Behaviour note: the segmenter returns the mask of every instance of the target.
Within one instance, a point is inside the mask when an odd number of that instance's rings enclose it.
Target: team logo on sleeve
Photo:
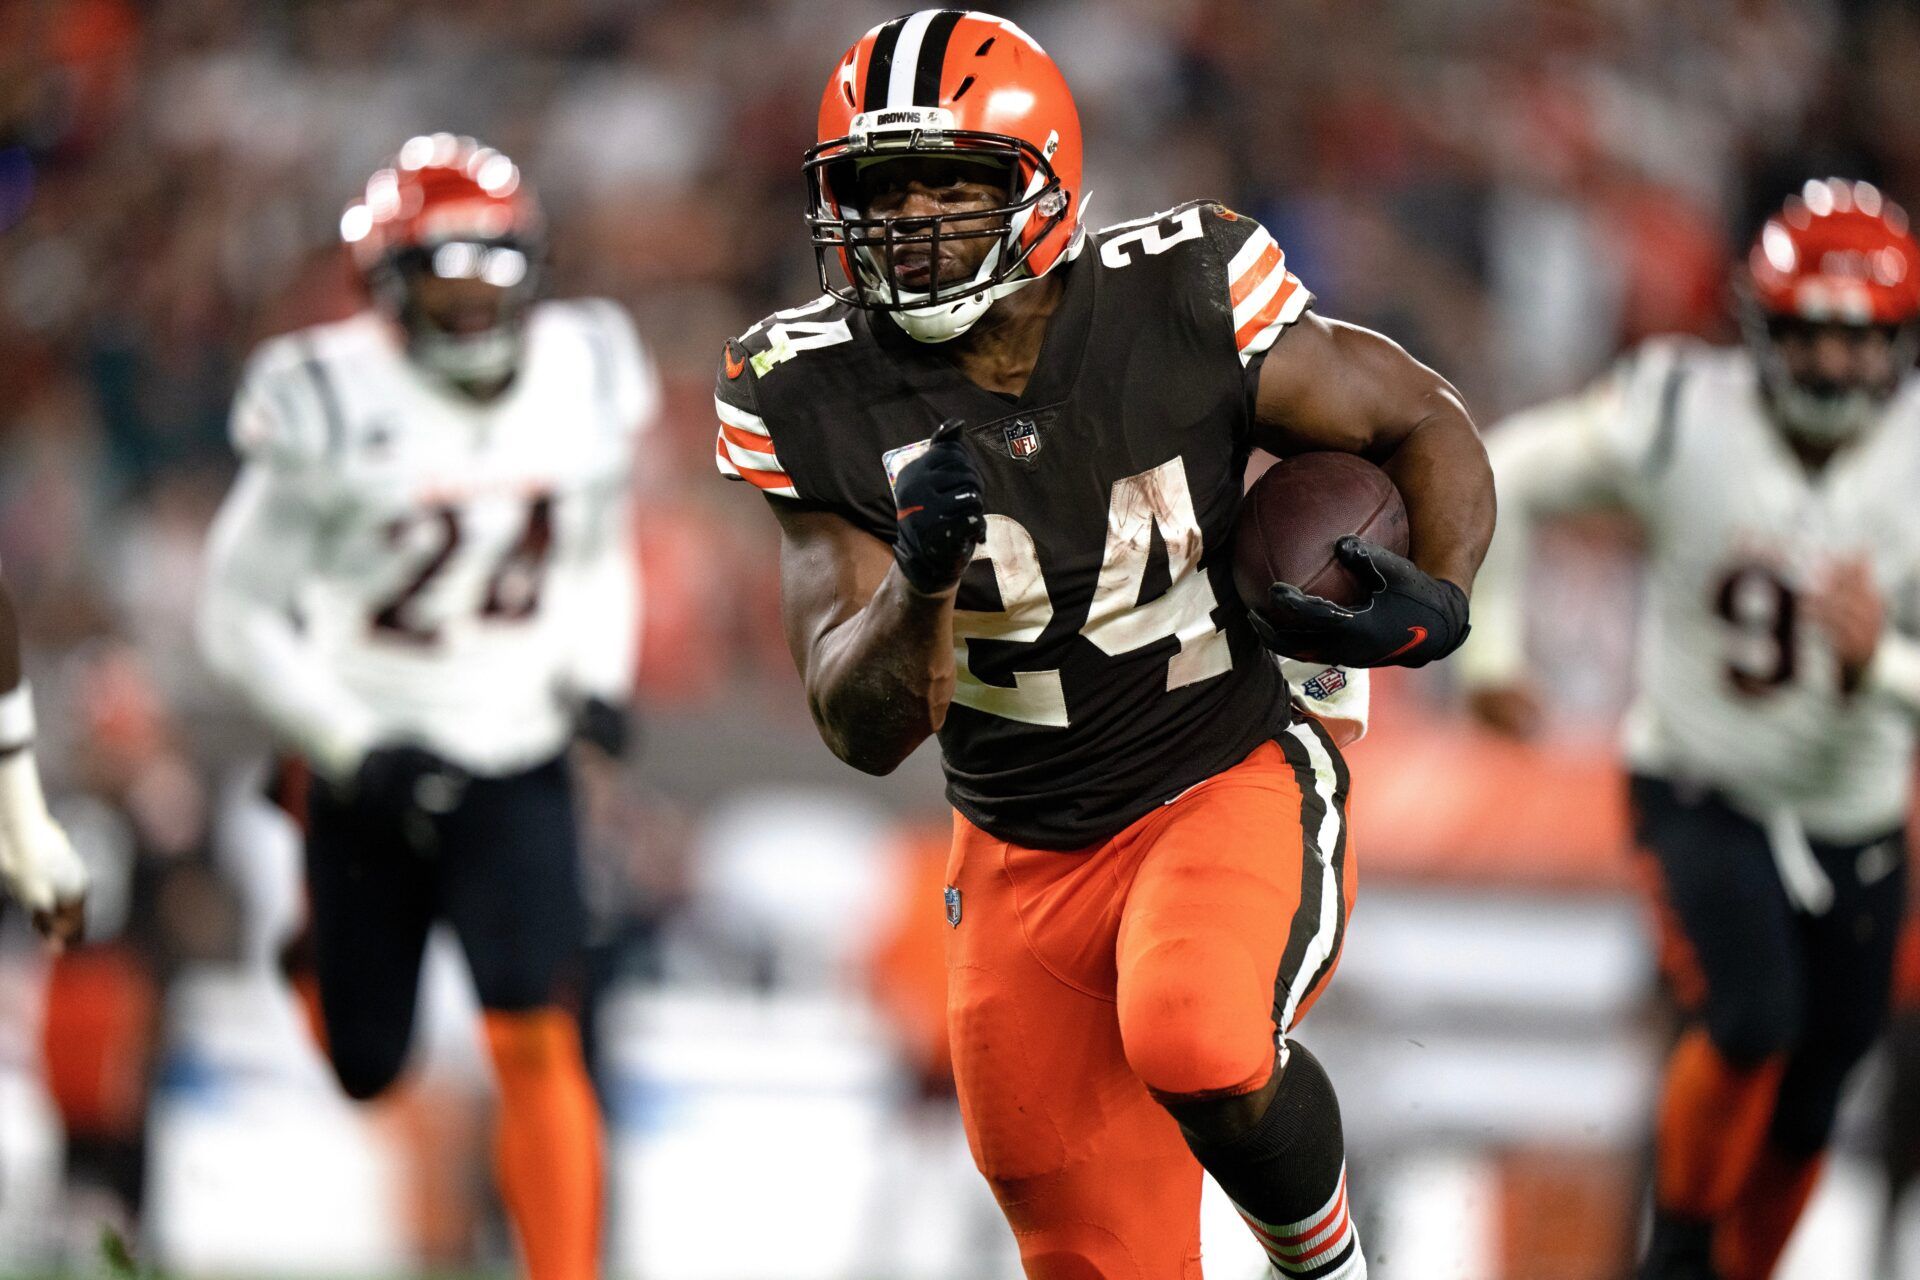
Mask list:
[[[1029,418],[1022,417],[1013,420],[1004,428],[1004,440],[1007,453],[1016,460],[1024,460],[1036,455],[1042,445],[1035,422]]]

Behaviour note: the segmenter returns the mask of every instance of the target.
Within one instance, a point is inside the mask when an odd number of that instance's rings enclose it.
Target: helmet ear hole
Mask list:
[[[822,181],[825,195],[843,211],[851,212],[858,211],[862,204],[859,193],[857,164],[853,159],[847,158],[830,163],[822,170]]]

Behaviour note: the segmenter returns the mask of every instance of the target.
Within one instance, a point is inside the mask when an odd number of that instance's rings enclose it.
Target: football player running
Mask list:
[[[583,925],[568,748],[576,737],[617,753],[623,736],[638,619],[626,503],[637,435],[655,416],[657,381],[626,315],[609,301],[535,302],[543,243],[539,209],[509,158],[445,133],[410,140],[368,183],[340,226],[374,303],[354,318],[269,340],[252,355],[233,409],[233,437],[245,465],[214,526],[201,623],[207,658],[313,768],[305,858],[325,1047],[344,1090],[360,1100],[382,1093],[399,1073],[409,1044],[423,945],[436,919],[452,925],[473,975],[501,1095],[496,1171],[532,1280],[584,1280],[598,1274],[600,1130],[572,1016],[561,1006]]]
[[[55,952],[82,937],[90,876],[46,806],[33,747],[36,728],[31,686],[22,678],[20,632],[13,596],[0,578],[0,887],[27,910],[34,926]]]
[[[1492,527],[1491,477],[1475,430],[1452,387],[1379,335],[1320,318],[1271,237],[1255,221],[1204,201],[1093,233],[1084,228],[1080,125],[1069,90],[1049,56],[1016,25],[978,11],[924,10],[874,27],[847,52],[828,80],[805,174],[825,296],[762,321],[726,344],[716,382],[719,470],[763,490],[780,521],[786,632],[822,738],[847,763],[882,774],[937,734],[955,814],[947,891],[949,1007],[958,1091],[974,1157],[999,1199],[1032,1278],[1197,1278],[1202,1166],[1240,1208],[1281,1276],[1352,1279],[1367,1271],[1348,1207],[1340,1110],[1324,1069],[1290,1034],[1336,966],[1355,879],[1344,811],[1349,779],[1332,728],[1364,713],[1329,704],[1325,722],[1294,709],[1279,665],[1258,640],[1230,582],[1231,533],[1249,451],[1351,450],[1380,462],[1403,490],[1412,519],[1412,561],[1354,542],[1341,553],[1379,589],[1355,611],[1278,587],[1267,617],[1280,652],[1343,666],[1420,665],[1447,655],[1465,636],[1468,588]]]
[[[1920,337],[1920,254],[1901,210],[1864,182],[1812,181],[1763,227],[1738,286],[1746,344],[1727,350],[1679,340],[1650,341],[1586,393],[1521,414],[1490,435],[1503,521],[1481,579],[1476,635],[1461,657],[1477,713],[1495,727],[1523,733],[1540,719],[1522,647],[1524,557],[1534,523],[1547,514],[1600,506],[1626,512],[1645,536],[1648,587],[1640,638],[1639,693],[1624,727],[1635,835],[1655,874],[1663,967],[1691,1020],[1668,1060],[1657,1115],[1654,1231],[1641,1273],[1645,1280],[1759,1280],[1771,1274],[1816,1180],[1845,1078],[1884,1025],[1907,871],[1903,837],[1920,700],[1920,520],[1920,396],[1909,374]]]

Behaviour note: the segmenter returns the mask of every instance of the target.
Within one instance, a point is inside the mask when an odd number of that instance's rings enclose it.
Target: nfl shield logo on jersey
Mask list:
[[[1006,426],[1004,435],[1006,447],[1010,456],[1018,460],[1024,460],[1031,457],[1039,451],[1041,443],[1035,422],[1031,419],[1022,417],[1014,420]]]
[[[961,891],[955,886],[949,885],[944,888],[945,909],[947,921],[951,927],[957,928],[961,918]]]

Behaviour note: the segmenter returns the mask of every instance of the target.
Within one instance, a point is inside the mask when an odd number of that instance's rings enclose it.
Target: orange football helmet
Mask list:
[[[1856,433],[1876,418],[1902,377],[1911,369],[1920,339],[1920,247],[1910,232],[1906,213],[1870,183],[1830,178],[1810,181],[1765,223],[1750,250],[1742,288],[1744,325],[1761,367],[1763,382],[1783,426],[1803,437],[1831,445]],[[1778,346],[1789,333],[1829,328],[1888,331],[1894,382],[1874,385],[1793,376]]]
[[[340,220],[340,235],[372,296],[406,331],[410,355],[455,381],[489,381],[509,373],[518,357],[524,314],[536,293],[544,246],[544,221],[538,203],[510,158],[467,137],[440,133],[410,138],[388,162],[370,176],[360,197],[348,206]],[[440,329],[414,296],[418,279],[428,275],[446,279],[476,280],[499,289],[496,322],[482,330],[453,333]]]
[[[1077,110],[1063,75],[1042,48],[1013,22],[978,11],[930,8],[872,28],[843,56],[825,87],[818,120],[818,143],[807,152],[803,167],[810,187],[808,220],[823,289],[842,302],[891,313],[908,333],[924,341],[944,341],[965,332],[996,299],[1041,277],[1078,251],[1083,236],[1082,145]],[[1003,165],[1010,188],[1006,203],[990,210],[906,219],[864,216],[851,178],[860,165],[878,160],[956,156]],[[937,259],[941,241],[985,237],[996,240],[973,278],[914,292],[902,289],[892,268],[894,254],[905,245],[923,246]],[[949,220],[975,229],[942,226]]]
[[[1829,179],[1811,181],[1764,225],[1750,251],[1748,263],[1755,300],[1765,313],[1821,323],[1901,325],[1920,319],[1920,248],[1910,233],[1906,212],[1869,183]]]

